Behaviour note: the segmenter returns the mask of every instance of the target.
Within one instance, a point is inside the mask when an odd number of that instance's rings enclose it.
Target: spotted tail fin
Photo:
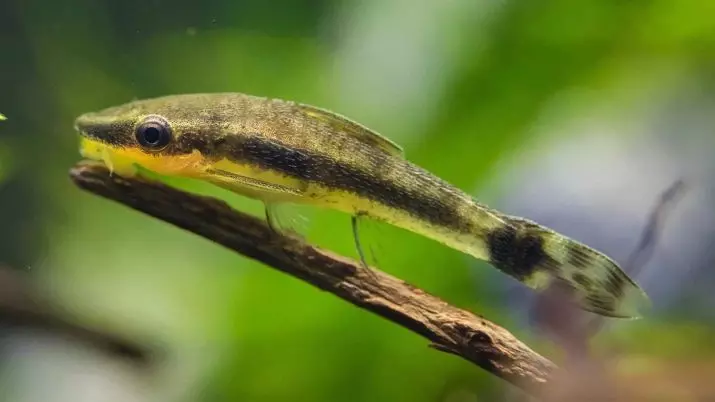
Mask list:
[[[506,223],[505,227],[492,230],[486,238],[491,264],[534,289],[543,290],[552,285],[565,286],[575,303],[583,309],[600,315],[621,318],[637,318],[651,304],[644,291],[611,259],[602,253],[526,219],[499,214],[500,218]]]

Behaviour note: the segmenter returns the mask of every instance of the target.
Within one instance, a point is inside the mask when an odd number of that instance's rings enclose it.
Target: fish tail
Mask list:
[[[529,220],[499,214],[505,224],[501,227],[493,229],[487,234],[485,241],[489,254],[489,262],[502,271],[514,277],[531,288],[538,290],[544,290],[552,285],[558,285],[567,289],[572,300],[582,309],[604,316],[623,318],[638,318],[650,304],[648,297],[642,289],[610,258],[598,251],[559,234]]]

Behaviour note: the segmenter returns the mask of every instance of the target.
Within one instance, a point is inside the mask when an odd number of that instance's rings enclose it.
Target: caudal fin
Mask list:
[[[515,217],[499,215],[507,225],[493,230],[485,237],[490,256],[490,263],[504,272],[514,277],[533,289],[543,290],[552,285],[565,287],[575,303],[585,310],[605,316],[623,318],[638,318],[650,305],[649,299],[643,290],[610,258],[598,251],[548,229],[531,221]]]

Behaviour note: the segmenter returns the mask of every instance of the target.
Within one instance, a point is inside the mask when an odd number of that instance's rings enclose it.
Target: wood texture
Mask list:
[[[430,294],[384,272],[367,269],[359,263],[317,248],[298,239],[273,232],[263,221],[232,209],[224,202],[211,198],[187,193],[160,183],[141,178],[125,178],[110,174],[105,167],[94,164],[79,164],[70,171],[71,179],[81,188],[97,195],[110,199],[194,233],[331,293],[354,305],[369,311],[426,338],[434,348],[463,358],[532,394],[539,394],[555,375],[556,366],[535,352],[506,330],[495,324],[470,312],[457,308]]]

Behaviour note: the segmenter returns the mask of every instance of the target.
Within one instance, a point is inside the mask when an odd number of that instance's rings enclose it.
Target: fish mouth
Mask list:
[[[86,136],[81,136],[80,141],[79,152],[82,157],[90,160],[102,162],[109,170],[111,175],[115,172],[117,164],[115,163],[117,158],[112,149],[106,144]],[[133,169],[123,169],[125,174],[133,174]]]
[[[109,152],[108,146],[101,142],[91,138],[84,136],[80,136],[79,147],[79,151],[82,157],[93,160],[101,161],[104,159],[103,154]]]
[[[111,175],[115,173],[121,176],[132,176],[136,175],[138,164],[143,156],[141,152],[136,150],[136,144],[132,134],[133,130],[131,122],[105,114],[92,112],[83,114],[75,119],[74,126],[79,135],[79,152],[82,157],[90,160],[102,162],[109,170]]]
[[[76,118],[74,124],[74,128],[79,134],[79,149],[80,155],[84,158],[96,161],[102,161],[111,170],[113,170],[111,151],[99,133],[102,131],[97,128],[97,119],[95,113],[86,113]]]

